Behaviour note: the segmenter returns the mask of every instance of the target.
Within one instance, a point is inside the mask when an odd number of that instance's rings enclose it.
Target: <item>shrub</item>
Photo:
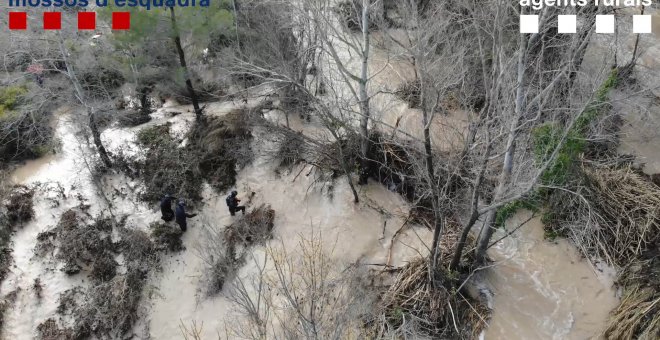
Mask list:
[[[2,168],[2,163],[41,156],[49,151],[52,137],[49,112],[51,101],[47,98],[38,98],[39,93],[30,94],[30,96],[25,96],[28,92],[27,88],[23,86],[0,87],[0,168]],[[33,103],[39,105],[23,105]]]
[[[170,137],[168,126],[154,127],[141,131],[138,135],[138,141],[149,149],[144,160],[135,163],[145,181],[146,189],[141,198],[148,201],[158,200],[166,191],[192,200],[200,199],[201,186],[205,181],[218,191],[223,191],[234,185],[238,167],[247,164],[251,159],[251,153],[249,140],[252,136],[247,128],[247,114],[243,111],[238,111],[219,118],[208,119],[202,124],[197,124],[188,134],[188,145],[180,146],[180,141]]]
[[[410,81],[401,85],[399,89],[396,92],[396,96],[408,104],[410,108],[419,108],[421,105],[421,96],[420,85],[419,81]]]
[[[156,147],[160,144],[168,143],[172,141],[172,137],[170,135],[170,129],[171,123],[167,123],[163,125],[158,125],[140,130],[137,134],[137,141],[144,146],[150,148]]]
[[[0,119],[10,114],[10,112],[16,108],[22,97],[24,95],[28,92],[25,86],[9,86],[7,87],[0,88]]]
[[[618,78],[618,72],[616,69],[611,72],[609,76],[597,91],[593,100],[576,120],[568,134],[565,142],[558,152],[555,160],[551,163],[543,174],[541,180],[543,184],[560,185],[565,185],[570,179],[575,178],[576,165],[578,157],[584,152],[587,145],[585,141],[588,133],[589,126],[605,112],[609,110],[609,106],[606,102],[609,91],[617,86]],[[532,131],[532,136],[536,161],[540,164],[545,162],[559,144],[563,135],[563,130],[561,126],[550,122],[539,126]]]
[[[119,71],[100,66],[100,67],[94,69],[86,70],[80,75],[80,81],[83,88],[91,97],[98,98],[104,98],[104,97],[108,90],[116,90],[124,84],[125,80],[123,76]]]
[[[29,221],[34,215],[33,200],[34,190],[24,186],[15,186],[9,194],[9,198],[5,206],[7,210],[6,216],[10,224],[15,225]]]
[[[150,225],[151,235],[154,240],[155,245],[157,249],[162,250],[173,252],[183,251],[185,248],[182,243],[181,236],[182,238],[182,231],[178,228],[174,228],[167,224],[158,222],[155,222]]]

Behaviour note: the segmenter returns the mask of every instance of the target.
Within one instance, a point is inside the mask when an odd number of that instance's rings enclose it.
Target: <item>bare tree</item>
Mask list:
[[[196,117],[198,122],[203,120],[203,114],[202,110],[199,105],[197,95],[193,86],[191,78],[186,61],[186,56],[181,44],[181,40],[178,26],[177,25],[176,17],[174,7],[170,7],[170,17],[172,28],[172,34],[179,58],[180,64],[183,69],[184,73],[184,77],[186,85],[188,91],[195,111]]]
[[[96,114],[94,108],[88,101],[82,86],[68,57],[70,53],[66,47],[62,33],[58,31],[58,42],[62,60],[63,60],[66,68],[66,75],[73,86],[76,98],[85,109],[87,113],[88,123],[94,143],[101,159],[105,166],[112,167],[112,162],[108,153],[105,148],[101,139],[100,132],[96,120]]]
[[[368,176],[369,126],[371,114],[368,89],[370,78],[369,73],[371,9],[374,5],[368,0],[362,0],[359,7],[356,2],[350,1],[351,9],[347,14],[349,18],[340,18],[339,22],[334,19],[332,3],[327,0],[316,0],[306,3],[303,7],[304,13],[309,16],[319,35],[323,50],[332,61],[354,101],[358,104],[359,108],[361,143],[361,171],[358,184],[366,184]],[[341,56],[342,50],[346,50],[359,56],[360,62],[360,69],[359,73],[351,71],[350,61]],[[357,37],[348,30],[345,24],[345,20],[359,21],[361,35]],[[360,20],[355,19],[359,14]]]
[[[430,194],[433,219],[434,238],[431,244],[430,271],[437,270],[437,256],[439,243],[444,227],[444,219],[450,209],[448,191],[453,178],[445,174],[452,172],[447,164],[440,166],[434,162],[438,152],[433,145],[432,134],[443,133],[447,131],[438,131],[437,116],[445,116],[449,109],[444,101],[453,89],[465,82],[466,71],[463,63],[454,62],[448,65],[447,60],[464,60],[467,51],[461,46],[455,46],[450,42],[460,38],[460,32],[452,32],[450,21],[440,15],[442,7],[428,4],[421,4],[416,0],[406,0],[398,3],[397,9],[400,21],[404,22],[403,37],[397,34],[401,29],[385,30],[385,40],[391,42],[395,48],[402,50],[403,57],[409,61],[414,71],[414,78],[410,83],[404,84],[404,96],[410,106],[418,107],[421,112],[420,126],[423,133],[422,138],[424,161],[423,171],[419,176]],[[440,171],[441,167],[446,176],[439,175]]]
[[[290,250],[281,243],[268,246],[262,259],[253,257],[258,270],[253,276],[237,279],[230,296],[238,304],[241,315],[247,317],[247,322],[236,329],[236,335],[251,339],[278,338],[289,339],[294,338],[317,339],[342,339],[359,331],[360,315],[368,311],[370,299],[369,294],[360,288],[359,272],[353,267],[343,268],[333,259],[333,251],[324,248],[322,238],[318,233],[307,237],[301,235],[298,245],[294,250]]]
[[[594,89],[586,89],[570,78],[579,71],[584,53],[590,39],[594,21],[589,20],[582,28],[586,33],[557,38],[552,48],[546,46],[545,40],[554,38],[555,34],[549,23],[557,13],[552,8],[541,12],[541,27],[547,28],[536,34],[519,36],[517,48],[507,51],[507,37],[502,28],[512,13],[505,7],[493,5],[496,13],[494,21],[477,22],[481,27],[477,26],[476,37],[482,37],[481,30],[493,32],[494,40],[487,42],[493,49],[494,60],[490,64],[483,61],[485,78],[491,83],[486,88],[486,102],[470,135],[472,141],[483,140],[487,142],[482,154],[473,188],[469,219],[464,229],[451,265],[452,269],[457,269],[468,234],[480,216],[485,215],[485,223],[480,233],[476,251],[477,264],[483,262],[495,228],[495,218],[499,208],[531,193],[537,186],[544,171],[552,164],[573,126],[583,112]],[[550,150],[541,164],[530,164],[529,159],[535,157],[529,152],[531,131],[550,120],[560,124],[561,130],[556,147]],[[488,205],[483,206],[478,202],[483,195],[477,192],[491,169],[490,160],[502,157],[502,162],[497,173],[497,184]],[[563,86],[569,86],[573,95],[570,99],[558,97],[558,90]],[[554,112],[550,116],[544,112]],[[555,63],[559,59],[565,62]],[[507,77],[515,74],[515,78]]]

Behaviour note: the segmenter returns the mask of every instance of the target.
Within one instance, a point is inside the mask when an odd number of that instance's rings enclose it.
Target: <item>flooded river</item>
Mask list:
[[[595,265],[584,259],[575,247],[565,239],[559,239],[554,242],[550,242],[544,239],[543,226],[538,216],[531,218],[531,212],[523,211],[518,213],[506,223],[506,230],[512,230],[524,223],[517,233],[494,246],[489,253],[496,266],[487,274],[487,282],[492,288],[494,313],[484,337],[486,339],[597,339],[610,312],[618,303],[613,286],[615,270],[602,265]]]
[[[526,221],[518,231],[492,248],[489,255],[496,261],[487,272],[483,285],[492,292],[492,317],[482,339],[598,339],[610,311],[618,302],[612,287],[613,269],[582,259],[577,249],[565,240],[545,241],[539,217],[529,218],[529,212],[521,212],[506,223],[509,230]],[[62,148],[58,153],[27,163],[13,172],[12,179],[19,184],[43,183],[35,200],[35,218],[15,233],[12,239],[15,263],[0,290],[2,296],[16,291],[16,303],[6,312],[1,339],[33,339],[37,325],[55,314],[60,294],[73,287],[86,284],[83,274],[68,276],[59,270],[61,265],[33,256],[38,233],[55,226],[62,212],[79,204],[77,194],[85,198],[94,215],[111,206],[120,215],[129,215],[128,225],[145,230],[150,223],[160,219],[156,206],[148,206],[136,199],[139,184],[118,175],[111,175],[102,183],[94,183],[85,159],[91,148],[81,139],[76,137],[75,116],[70,112],[60,114],[55,131]],[[322,235],[325,248],[333,249],[333,260],[342,264],[387,262],[391,238],[400,227],[410,207],[403,198],[378,184],[371,184],[360,188],[363,202],[354,205],[346,180],[341,178],[331,183],[315,183],[309,169],[302,165],[276,173],[274,161],[258,151],[269,147],[258,131],[254,131],[253,147],[257,158],[237,175],[237,189],[242,196],[255,191],[249,207],[268,204],[276,211],[273,247],[296,248],[299,236],[317,232]],[[202,324],[202,339],[209,339],[225,333],[227,326],[241,320],[233,303],[223,293],[211,298],[204,297],[201,287],[205,265],[196,250],[205,241],[203,228],[222,229],[234,220],[226,211],[223,193],[217,193],[207,187],[203,191],[203,204],[194,211],[200,215],[189,222],[189,230],[183,237],[185,251],[163,257],[162,271],[152,272],[141,307],[143,317],[133,330],[137,338],[182,339],[180,325]],[[649,173],[658,172],[658,130],[647,122],[660,120],[660,110],[647,109],[627,118],[622,139],[622,152],[630,152],[644,158]],[[408,108],[390,94],[372,104],[381,111],[379,118],[392,126],[400,119],[400,128],[413,135],[420,135],[416,125],[420,112]],[[415,227],[403,233],[394,244],[391,264],[400,265],[426,251],[425,244],[431,243],[432,233],[425,228]],[[146,125],[173,123],[173,133],[182,136],[195,118],[188,107],[170,103],[153,114],[154,120]],[[435,147],[449,147],[462,138],[469,113],[453,112],[435,122],[439,133],[444,125],[454,128],[451,134],[435,133]],[[103,138],[110,150],[138,154],[133,138],[141,127],[132,128],[112,127],[104,132]],[[206,111],[212,115],[223,115],[235,108],[236,102],[210,103]],[[658,67],[658,46],[645,48],[643,62],[653,70]],[[310,135],[323,132],[319,127],[305,124],[295,117],[290,117],[293,128]],[[381,81],[395,87],[405,81],[405,72],[384,73]],[[238,273],[238,277],[248,277],[259,269],[249,261]],[[42,298],[38,300],[32,287],[37,277],[43,284]],[[284,122],[281,111],[272,111],[266,116],[275,121]],[[101,198],[95,189],[100,184],[114,194]],[[635,140],[641,126],[649,127],[642,140]],[[264,247],[254,247],[254,254],[263,254]],[[376,55],[374,63],[382,62],[386,58]]]
[[[491,256],[498,261],[488,277],[494,293],[493,318],[485,335],[486,339],[583,338],[597,335],[605,320],[608,310],[616,304],[610,280],[599,278],[598,271],[577,255],[577,251],[568,243],[551,244],[544,241],[538,220],[533,220],[514,236],[493,248]],[[302,165],[277,174],[272,160],[258,149],[269,147],[256,131],[253,146],[258,157],[237,175],[237,188],[241,194],[256,192],[248,206],[270,204],[276,212],[274,246],[293,249],[297,246],[298,236],[318,232],[322,235],[325,247],[332,248],[334,260],[340,263],[386,263],[391,238],[403,223],[410,207],[403,198],[376,183],[360,188],[364,203],[354,205],[346,180],[340,179],[332,183],[314,183],[314,178]],[[78,192],[88,199],[94,213],[106,208],[105,199],[109,199],[117,213],[129,215],[128,225],[146,230],[148,224],[159,219],[156,207],[145,206],[134,197],[137,184],[115,174],[102,183],[119,193],[102,199],[95,191],[83,156],[89,147],[76,138],[70,121],[62,117],[55,130],[63,148],[58,154],[29,163],[14,172],[14,179],[23,184],[40,182],[59,183],[67,199],[58,197],[61,206],[53,207],[46,194],[35,197],[36,218],[13,236],[15,266],[2,287],[2,295],[18,289],[15,307],[7,312],[2,338],[29,339],[33,337],[36,326],[55,313],[59,294],[72,287],[86,284],[83,275],[69,277],[58,270],[58,265],[35,257],[33,252],[38,233],[54,226],[63,211],[79,203],[75,197]],[[192,220],[183,241],[187,250],[163,258],[163,271],[153,273],[143,303],[144,319],[136,325],[135,334],[159,339],[179,338],[181,324],[203,323],[204,339],[225,331],[226,325],[241,318],[232,302],[223,294],[206,299],[200,289],[205,265],[195,250],[204,241],[202,228],[223,228],[233,221],[226,211],[223,193],[217,193],[207,187],[203,190],[204,204],[196,212],[201,214]],[[400,265],[426,251],[424,243],[429,244],[433,234],[425,228],[415,227],[400,235],[394,246],[391,264]],[[103,135],[111,150],[120,146],[130,149],[138,128],[109,128]],[[154,114],[155,119],[147,125],[171,122],[183,131],[194,118],[188,111],[173,117],[167,113],[174,108],[163,108]],[[42,300],[37,300],[31,287],[38,277],[44,286]],[[244,277],[253,274],[258,268],[248,261],[238,274]],[[210,113],[220,115],[229,111],[219,109]],[[257,247],[254,252],[263,253],[263,248]]]

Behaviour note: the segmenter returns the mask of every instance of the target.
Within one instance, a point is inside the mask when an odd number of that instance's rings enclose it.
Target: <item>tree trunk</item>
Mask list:
[[[241,52],[240,40],[239,33],[239,21],[238,23],[239,18],[237,1],[236,0],[232,0],[232,3],[234,15],[234,19],[236,34],[236,45],[240,55]]]
[[[340,156],[339,154],[341,164],[345,175],[346,175],[348,182],[350,188],[354,198],[354,203],[359,203],[359,196],[355,188],[351,174],[350,172],[344,156],[343,147],[342,147],[340,142],[338,142]]]
[[[509,138],[507,144],[507,149],[504,160],[502,170],[500,174],[499,183],[492,201],[494,202],[501,200],[504,196],[509,179],[510,178],[513,166],[513,158],[515,154],[515,132],[510,131]],[[494,225],[495,217],[498,209],[491,209],[488,213],[482,232],[478,241],[476,252],[476,261],[477,265],[483,264],[486,257],[486,252],[491,239],[496,229]]]
[[[95,145],[102,161],[106,167],[111,168],[112,164],[111,160],[102,142],[95,115],[93,108],[87,105],[84,91],[75,74],[75,72],[68,60],[68,52],[64,45],[64,40],[59,32],[59,44],[60,52],[64,61],[68,76],[73,85],[76,96],[81,105],[86,107],[88,118],[88,123],[92,136]]]
[[[368,62],[370,46],[369,37],[369,0],[363,0],[362,7],[362,38],[363,50],[361,54],[362,63],[360,80],[359,85],[359,94],[361,118],[360,127],[362,136],[361,147],[361,166],[359,184],[367,184],[369,163],[368,158],[369,146],[370,146],[368,126],[370,117],[369,99],[367,90],[368,74]]]
[[[502,169],[500,174],[498,186],[493,197],[493,202],[497,202],[503,198],[506,191],[506,187],[510,179],[513,167],[513,161],[515,154],[515,145],[517,134],[517,129],[524,110],[525,90],[525,77],[527,49],[528,40],[525,34],[520,34],[519,55],[517,75],[517,84],[515,108],[515,113],[510,125]],[[484,263],[489,243],[495,231],[494,224],[497,209],[492,209],[488,214],[477,245],[476,254],[476,264],[480,265]]]
[[[426,96],[426,92],[423,87],[424,81],[420,71],[420,99],[422,110],[422,120],[424,137],[425,159],[427,174],[432,195],[432,204],[434,219],[434,235],[431,247],[430,271],[434,273],[437,268],[437,257],[439,241],[444,227],[444,223],[442,223],[443,214],[440,208],[439,196],[434,171],[434,167],[431,138],[430,135],[431,120],[429,116],[429,111]],[[433,111],[436,110],[434,106]]]
[[[632,58],[629,65],[634,65],[636,61],[637,56],[637,52],[640,38],[640,34],[638,33],[636,36],[636,38],[632,55]],[[644,15],[645,7],[646,6],[642,5],[641,12],[641,13],[639,14]]]
[[[483,161],[477,178],[473,188],[470,217],[467,223],[463,228],[459,241],[457,245],[451,262],[449,268],[450,271],[456,271],[459,267],[462,256],[469,234],[479,217],[478,209],[479,209],[480,190],[487,168],[493,145],[492,144],[490,132],[487,132],[487,138],[486,142],[487,147],[483,157]]]
[[[150,113],[150,104],[148,98],[149,89],[145,86],[141,86],[138,91],[140,103],[140,110],[142,114],[147,115]]]
[[[105,166],[109,168],[113,166],[110,158],[103,144],[100,136],[100,132],[95,118],[96,118],[92,108],[88,108],[89,126],[93,137],[93,141],[102,160]]]
[[[189,71],[187,65],[184,51],[183,50],[180,37],[175,15],[174,8],[170,7],[171,20],[173,31],[174,40],[179,58],[181,67],[183,68],[184,72],[186,87],[189,93],[196,115],[197,121],[201,121],[203,118],[203,114],[199,104],[197,96],[193,86]]]

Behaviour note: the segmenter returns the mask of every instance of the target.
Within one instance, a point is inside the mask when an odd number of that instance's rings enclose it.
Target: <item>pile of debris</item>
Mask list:
[[[205,181],[220,192],[234,186],[237,169],[248,163],[252,158],[249,141],[251,135],[248,129],[246,113],[241,109],[218,118],[209,118],[202,124],[196,124],[184,140],[178,140],[170,134],[169,124],[147,128],[138,132],[138,141],[146,150],[144,160],[135,161],[131,166],[145,181],[145,191],[141,197],[147,201],[156,201],[163,195],[164,191],[193,200],[201,199],[201,188]]]

